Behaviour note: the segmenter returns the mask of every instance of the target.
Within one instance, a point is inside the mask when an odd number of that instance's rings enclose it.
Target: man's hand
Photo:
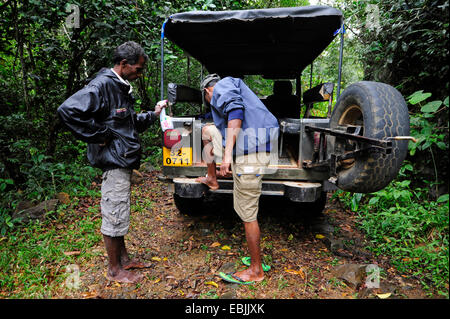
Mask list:
[[[242,126],[242,119],[234,119],[229,121],[228,121],[226,133],[226,143],[224,152],[224,156],[220,168],[219,172],[217,174],[223,177],[228,177],[232,173],[230,169],[233,158],[233,149],[238,135]]]
[[[231,159],[227,159],[224,157],[219,170],[217,174],[218,175],[222,177],[229,177],[232,172],[230,169],[231,165]]]
[[[167,100],[163,100],[161,101],[160,101],[156,104],[154,114],[155,112],[156,116],[159,116],[162,110],[162,108],[163,108],[168,106],[168,102]]]

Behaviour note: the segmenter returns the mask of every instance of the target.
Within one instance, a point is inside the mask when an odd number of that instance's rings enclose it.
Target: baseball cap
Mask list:
[[[204,96],[204,89],[211,86],[221,80],[220,76],[217,74],[213,73],[206,76],[201,83],[202,98],[205,103]]]

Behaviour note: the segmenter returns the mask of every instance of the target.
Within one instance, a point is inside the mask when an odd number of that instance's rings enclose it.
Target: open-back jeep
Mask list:
[[[278,161],[271,166],[274,172],[263,176],[262,195],[283,196],[295,202],[310,203],[311,210],[322,211],[326,200],[326,192],[339,188],[346,191],[362,193],[375,192],[385,187],[397,174],[406,155],[409,136],[409,117],[406,104],[400,93],[390,85],[376,82],[362,81],[350,85],[340,94],[343,37],[343,15],[339,10],[325,6],[309,6],[305,7],[209,12],[197,11],[174,14],[167,19],[162,28],[161,47],[161,98],[164,99],[164,37],[168,38],[205,67],[209,73],[243,78],[247,75],[260,75],[267,79],[295,81],[296,99],[278,101],[261,99],[279,120]],[[202,159],[202,145],[201,128],[205,120],[197,116],[172,117],[175,129],[165,131],[163,138],[163,164],[161,180],[168,182],[178,208],[185,214],[194,207],[188,203],[201,203],[202,199],[211,192],[218,193],[232,193],[233,179],[219,179],[220,189],[213,191],[203,184],[195,182],[195,177],[206,175],[206,164]],[[340,33],[341,40],[340,58],[338,67],[337,102],[332,108],[334,83],[324,83],[301,94],[301,74]],[[167,90],[168,100],[172,105],[179,102],[198,103],[202,109],[202,98],[200,90],[169,82]],[[310,110],[314,103],[328,101],[328,116],[324,118],[312,118]],[[306,111],[300,114],[302,105]]]

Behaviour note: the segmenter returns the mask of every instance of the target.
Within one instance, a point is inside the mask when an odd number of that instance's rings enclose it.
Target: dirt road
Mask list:
[[[364,248],[367,244],[364,237],[355,225],[355,215],[346,211],[337,203],[329,200],[322,216],[309,216],[297,205],[293,205],[281,199],[261,198],[259,220],[261,231],[261,246],[265,262],[272,267],[263,282],[246,286],[226,283],[217,276],[219,271],[227,272],[244,268],[240,259],[248,254],[242,224],[232,209],[232,197],[209,198],[205,210],[193,216],[181,215],[175,206],[171,195],[167,191],[167,187],[156,178],[159,172],[155,171],[144,175],[143,183],[133,186],[132,201],[132,214],[130,232],[125,238],[129,253],[135,258],[152,262],[152,268],[137,270],[145,275],[145,279],[136,285],[114,283],[106,279],[107,256],[101,241],[96,249],[102,253],[81,267],[80,287],[76,290],[65,290],[63,298],[148,298],[153,299],[186,298],[199,299],[222,298],[295,299],[334,298],[426,298],[418,282],[405,279],[390,266],[388,258],[373,256]],[[366,265],[372,265],[371,272]]]

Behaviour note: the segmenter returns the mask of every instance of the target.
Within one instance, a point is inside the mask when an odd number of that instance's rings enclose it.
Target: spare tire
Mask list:
[[[363,136],[378,139],[397,136],[408,136],[410,127],[408,109],[404,99],[398,90],[389,85],[377,82],[361,81],[348,86],[339,98],[333,111],[330,121],[331,129],[341,128],[349,125],[362,126],[360,133]],[[387,186],[396,176],[407,154],[408,140],[392,140],[392,151],[389,155],[381,152],[366,152],[362,155],[340,164],[338,168],[336,185],[342,190],[359,193],[368,193],[375,192]],[[336,138],[335,149],[344,149],[349,152],[355,147],[356,143],[343,142],[343,140]]]

